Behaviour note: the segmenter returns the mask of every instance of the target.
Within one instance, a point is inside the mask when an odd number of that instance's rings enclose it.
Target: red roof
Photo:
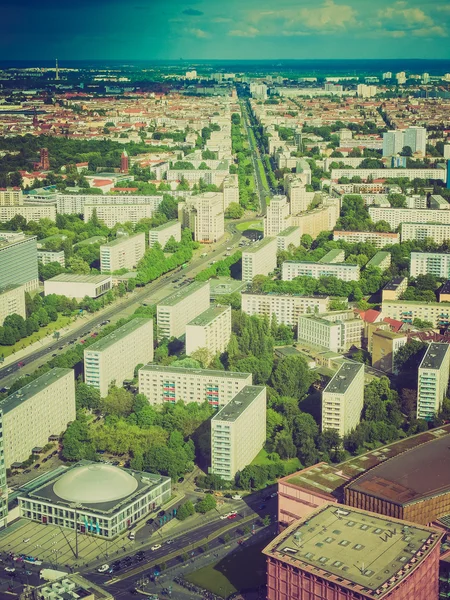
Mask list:
[[[375,323],[381,315],[381,312],[373,309],[369,309],[366,311],[358,311],[360,316],[362,320],[368,323]]]
[[[396,320],[388,317],[384,317],[383,321],[389,324],[393,332],[398,333],[402,327],[404,323],[401,321]]]

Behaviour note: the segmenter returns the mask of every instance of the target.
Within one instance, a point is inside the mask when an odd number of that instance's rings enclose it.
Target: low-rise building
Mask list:
[[[450,302],[450,280],[447,280],[441,287],[438,291],[438,299],[440,303],[445,302]]]
[[[422,241],[426,240],[428,238],[432,239],[436,244],[441,245],[446,241],[450,240],[450,225],[446,224],[424,223],[416,223],[406,222],[401,224],[401,242],[413,240]]]
[[[37,250],[37,260],[45,265],[52,263],[57,263],[64,267],[65,267],[65,255],[64,251]]]
[[[211,421],[211,467],[210,472],[217,475],[228,481],[233,481],[237,473],[250,464],[263,447],[266,440],[266,388],[262,386],[246,386],[225,406],[220,409],[213,417]]]
[[[256,315],[262,317],[268,316],[270,321],[274,315],[277,319],[277,323],[286,325],[292,327],[296,327],[298,323],[298,316],[309,313],[313,314],[326,312],[329,304],[329,296],[302,296],[291,294],[284,294],[256,292],[241,292],[242,307],[242,311],[251,316]]]
[[[358,232],[350,231],[333,231],[333,239],[336,241],[344,241],[350,244],[363,243],[370,243],[378,248],[382,248],[388,245],[394,245],[400,243],[400,235],[397,233],[371,232],[357,231]]]
[[[444,399],[446,396],[449,379],[450,361],[450,345],[447,343],[431,343],[428,347],[426,352],[419,366],[418,377],[417,419],[432,420],[440,410]]]
[[[175,366],[163,366],[155,364],[149,364],[139,369],[139,393],[143,393],[152,405],[161,405],[168,402],[173,403],[182,400],[186,403],[194,402],[201,403],[206,401],[213,406],[218,407],[226,405],[243,387],[252,385],[252,374],[248,373],[179,367]]]
[[[355,281],[359,280],[360,274],[360,269],[359,265],[355,265],[344,263],[333,263],[329,264],[320,262],[294,261],[284,261],[282,264],[282,281],[290,281],[295,278],[301,276],[307,276],[315,278],[333,276],[344,281]]]
[[[38,585],[35,589],[38,598],[44,600],[56,600],[56,598],[63,598],[67,600],[78,598],[85,600],[114,600],[114,596],[109,592],[78,574],[67,574],[55,581],[48,581],[41,585]]]
[[[211,358],[225,351],[231,336],[231,306],[217,306],[212,306],[189,322],[186,327],[186,354],[191,355],[197,350],[205,348],[207,349]]]
[[[300,246],[301,236],[299,227],[291,226],[278,233],[276,237],[277,241],[277,249],[283,251],[287,251],[291,245],[296,248]]]
[[[395,277],[385,285],[382,291],[382,301],[394,300],[398,300],[405,291],[408,285],[408,281],[406,277]]]
[[[45,281],[44,284],[44,292],[45,296],[52,294],[63,295],[71,298],[82,299],[87,296],[92,298],[96,298],[112,289],[112,281],[111,276],[105,275],[82,275],[63,273]]]
[[[86,384],[98,389],[102,397],[107,396],[109,387],[114,384],[120,387],[124,380],[132,379],[135,367],[140,364],[144,364],[153,360],[153,319],[134,318],[108,335],[98,340],[84,351],[84,375]]]
[[[361,347],[364,328],[364,323],[360,318],[356,318],[352,310],[347,311],[340,311],[314,315],[303,315],[298,318],[298,340],[312,345],[321,347],[332,352],[347,352],[352,346]]]
[[[391,263],[391,253],[384,251],[379,251],[372,257],[365,266],[368,267],[375,267],[383,271],[389,268]]]
[[[6,317],[15,314],[20,315],[24,320],[26,317],[25,294],[25,290],[24,286],[16,285],[12,285],[4,288],[0,288],[0,326],[2,326]]]
[[[173,237],[176,242],[180,242],[181,238],[181,222],[173,220],[154,228],[149,230],[149,246],[153,247],[157,242],[163,250],[164,248],[171,237]]]
[[[195,282],[170,295],[157,304],[157,315],[158,339],[177,337],[183,336],[186,332],[186,325],[193,319],[208,309],[210,305],[210,287],[209,282]]]
[[[108,243],[100,246],[100,264],[102,273],[111,273],[123,269],[131,270],[136,268],[138,263],[145,254],[146,241],[144,232],[140,232],[129,236],[123,235]]]
[[[275,270],[277,264],[276,260],[277,250],[277,239],[272,237],[267,237],[260,241],[255,243],[250,247],[245,249],[242,253],[242,280],[246,282],[251,282],[256,275],[268,275]]]
[[[407,336],[402,334],[392,332],[386,330],[378,329],[373,332],[371,337],[372,357],[372,366],[377,369],[389,373],[395,373],[395,356],[398,350],[407,343]]]
[[[347,361],[342,364],[340,368],[325,388],[322,394],[322,432],[331,429],[337,431],[342,438],[344,436],[351,432],[360,422],[364,401],[364,364]]]

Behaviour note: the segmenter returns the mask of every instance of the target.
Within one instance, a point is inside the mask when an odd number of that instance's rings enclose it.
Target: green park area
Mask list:
[[[57,321],[51,322],[45,327],[40,329],[29,336],[16,342],[16,343],[10,346],[2,346],[0,350],[0,355],[4,358],[8,357],[53,333],[67,326],[73,319],[73,318],[69,316],[59,315]]]
[[[248,221],[242,222],[236,225],[236,229],[241,232],[243,232],[249,230],[258,231],[263,232],[264,230],[262,220],[251,220],[253,221]]]
[[[258,466],[270,466],[274,462],[266,450],[262,449],[254,459],[251,464]],[[282,460],[285,470],[285,474],[288,475],[297,471],[301,469],[301,463],[297,457],[293,457],[293,458]]]

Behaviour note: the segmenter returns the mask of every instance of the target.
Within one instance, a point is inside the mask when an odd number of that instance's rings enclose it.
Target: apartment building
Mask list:
[[[420,275],[430,274],[438,278],[443,278],[450,279],[450,253],[415,252],[411,252],[410,269],[410,276],[415,278]]]
[[[208,309],[210,305],[210,286],[209,282],[194,282],[162,300],[157,306],[157,315],[158,339],[177,337],[183,336],[186,332],[186,325],[193,319]]]
[[[365,268],[370,267],[374,267],[384,271],[390,267],[391,263],[391,253],[384,251],[379,251],[372,257],[365,266]]]
[[[254,292],[241,292],[242,307],[242,311],[251,316],[255,315],[263,317],[266,316],[271,320],[274,315],[278,323],[293,327],[297,327],[298,317],[304,314],[313,314],[327,312],[329,301],[329,296],[302,296],[290,294],[285,294]]]
[[[44,295],[54,294],[66,296],[70,298],[82,299],[86,296],[93,298],[97,298],[107,292],[112,288],[112,280],[110,275],[80,275],[68,273],[63,273],[45,281],[44,284]]]
[[[139,364],[145,364],[153,360],[153,319],[135,318],[104,337],[98,340],[84,351],[84,375],[85,383],[99,390],[102,397],[107,396],[109,387],[114,384],[121,387],[124,380],[133,378],[135,367]]]
[[[363,333],[364,327],[364,323],[361,319],[356,317],[353,311],[347,310],[314,315],[300,315],[298,321],[298,340],[316,346],[329,350],[333,352],[342,353],[348,351],[352,346],[361,347]]]
[[[372,366],[377,369],[389,373],[396,373],[394,361],[395,361],[395,356],[399,349],[407,343],[407,336],[403,334],[380,329],[373,332],[371,340],[372,354]]]
[[[157,209],[154,205],[158,205],[162,200],[162,196],[154,197],[159,199],[159,203],[153,201],[150,203],[145,202],[127,203],[123,202],[125,196],[119,196],[123,203],[97,204],[91,204],[85,203],[83,207],[83,218],[85,222],[89,221],[95,213],[98,219],[111,229],[117,224],[122,224],[128,222],[132,222],[135,226],[141,219],[148,218],[152,218]],[[113,198],[113,196],[106,196],[106,198]]]
[[[266,439],[266,388],[262,386],[246,386],[225,406],[218,411],[211,421],[211,465],[210,472],[219,476],[228,481],[234,481],[236,474],[246,466],[250,464],[264,446]]]
[[[391,229],[396,229],[403,223],[438,223],[450,225],[450,211],[437,209],[418,209],[382,207],[376,206],[369,206],[368,211],[373,222],[385,221],[390,224]]]
[[[436,195],[431,195],[429,199],[431,209],[448,210],[450,210],[450,205],[448,201],[440,195],[434,194]],[[426,200],[427,200],[426,196],[419,196],[420,198],[424,200],[425,206],[422,208],[426,208]]]
[[[287,197],[282,195],[277,195],[272,197],[269,204],[267,205],[266,214],[264,221],[264,237],[274,237],[290,226],[290,206]]]
[[[24,217],[27,222],[32,221],[38,222],[41,219],[48,219],[55,222],[56,218],[56,206],[51,204],[46,205],[42,204],[24,205],[4,206],[0,205],[0,222],[7,222],[18,215]]]
[[[440,180],[445,183],[447,179],[447,173],[445,169],[439,168],[413,168],[409,169],[405,168],[399,169],[392,168],[384,169],[347,169],[332,169],[331,174],[331,180],[338,180],[345,177],[350,179],[353,177],[359,177],[364,181],[371,177],[373,179],[383,179],[404,177],[412,180],[416,178],[428,180]]]
[[[4,443],[3,436],[0,436],[0,530],[7,526],[8,504],[8,488],[6,474],[6,469],[4,457]],[[0,431],[3,431],[3,417],[0,410]]]
[[[290,211],[293,216],[303,212],[307,211],[317,192],[308,192],[306,188],[306,177],[297,175],[287,174],[285,177],[285,189],[290,201]]]
[[[217,355],[225,351],[231,336],[231,306],[212,306],[189,322],[186,327],[186,354],[190,355],[200,348],[206,348],[212,358]]]
[[[139,370],[139,393],[143,393],[152,405],[162,405],[167,402],[174,403],[182,399],[185,403],[196,402],[200,404],[206,401],[213,406],[218,407],[224,406],[246,386],[252,386],[252,374],[236,372],[205,369],[188,368],[173,366],[163,366],[155,364],[147,364]]]
[[[395,300],[382,301],[382,312],[384,316],[400,321],[404,323],[412,324],[416,318],[425,321],[431,322],[434,328],[447,328],[450,324],[450,303],[431,303],[417,301]]]
[[[431,343],[428,347],[426,352],[419,366],[418,375],[417,419],[421,419],[432,420],[436,414],[440,411],[443,400],[446,396],[449,379],[450,361],[450,345],[446,343]]]
[[[131,235],[123,235],[108,243],[100,246],[100,264],[102,273],[111,273],[123,269],[132,270],[136,268],[138,263],[145,254],[146,243],[145,234],[146,233],[142,232]]]
[[[65,267],[65,255],[64,251],[55,251],[41,250],[37,250],[37,257],[38,261],[44,265],[51,263],[57,263],[64,267]]]
[[[407,223],[402,223],[401,228],[401,242],[412,240],[424,241],[428,238],[432,239],[436,244],[441,245],[446,241],[450,241],[450,225],[445,224],[423,223],[414,223],[411,222]]]
[[[333,231],[333,239],[336,241],[342,240],[350,244],[363,243],[370,243],[378,248],[382,248],[388,245],[392,245],[400,243],[400,235],[397,233],[371,232]]]
[[[324,276],[333,276],[344,281],[357,281],[360,277],[360,269],[359,265],[353,265],[345,263],[330,263],[332,264],[317,262],[295,261],[284,261],[282,264],[282,281],[290,281],[295,278],[301,276],[307,276],[317,278]]]
[[[364,364],[345,361],[325,388],[322,394],[322,431],[331,429],[337,431],[342,438],[349,433],[360,423],[364,400]]]
[[[163,199],[163,195],[117,195],[71,194],[58,194],[56,198],[57,208],[57,212],[61,214],[83,214],[85,205],[93,205],[97,206],[104,205],[148,205],[154,213],[158,208]],[[93,209],[90,209],[88,214],[92,214]]]
[[[390,300],[398,300],[405,291],[408,285],[408,281],[406,277],[397,277],[392,279],[386,284],[382,290],[382,302]]]
[[[46,446],[51,435],[60,436],[66,429],[69,422],[75,420],[76,416],[74,371],[70,369],[54,368],[0,401],[0,413],[3,423],[2,435],[3,439],[5,466],[9,468],[15,463],[21,463],[28,459],[34,448]]]
[[[322,206],[305,213],[297,214],[292,213],[291,221],[291,225],[300,227],[301,235],[308,234],[314,239],[323,231],[332,231],[336,225],[340,212],[340,198],[329,198],[324,200]]]
[[[383,133],[383,146],[382,153],[383,157],[394,156],[401,152],[404,146],[404,132],[401,130],[390,130],[390,131]]]
[[[9,240],[0,239],[0,288],[4,288],[12,285],[24,285],[26,292],[35,290],[39,286],[36,236],[26,236],[22,234],[18,234]],[[1,232],[1,236],[7,232]]]
[[[180,242],[181,238],[181,223],[176,220],[172,220],[149,231],[149,246],[153,247],[157,242],[163,250],[164,248],[171,237],[173,237],[176,242]]]
[[[333,249],[326,253],[322,258],[317,261],[318,263],[327,264],[340,264],[344,263],[345,259],[345,251],[340,249]]]
[[[223,200],[223,208],[225,212],[231,203],[239,204],[239,189],[238,178],[237,174],[230,174],[225,177],[222,184]]]
[[[11,187],[7,188],[0,188],[0,206],[19,206],[23,205],[24,201],[23,193],[20,187]]]
[[[300,246],[301,236],[299,227],[291,226],[281,231],[276,235],[277,243],[277,249],[280,251],[287,251],[291,245],[296,248]]]
[[[272,237],[267,237],[262,240],[254,243],[251,247],[245,249],[242,253],[242,281],[247,282],[251,282],[256,275],[268,275],[275,270],[277,264],[276,260],[277,252],[277,239]]]
[[[220,239],[224,234],[224,223],[223,194],[220,192],[209,192],[186,198],[185,202],[178,204],[178,219],[184,227],[188,227],[193,233],[195,240],[204,243],[211,243]]]
[[[19,315],[25,319],[26,317],[25,294],[25,290],[24,286],[16,285],[12,285],[4,288],[0,288],[0,326],[2,326],[6,317],[15,314]]]

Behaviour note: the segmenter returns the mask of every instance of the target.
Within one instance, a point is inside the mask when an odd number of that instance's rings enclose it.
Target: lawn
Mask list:
[[[286,475],[298,471],[301,467],[300,461],[296,457],[291,459],[287,459],[282,461],[285,467]],[[271,464],[272,462],[268,457],[266,450],[262,449],[251,463],[253,465],[262,466]]]
[[[248,230],[258,231],[263,232],[264,228],[262,220],[251,220],[253,221],[248,221],[240,223],[236,225],[236,229],[241,232]]]
[[[260,173],[262,184],[265,190],[269,192],[269,187],[266,175],[262,162],[259,158],[257,161],[259,173]]]
[[[266,561],[262,551],[269,541],[265,539],[253,545],[244,546],[218,562],[207,566],[186,576],[187,580],[222,597],[226,598],[237,591],[242,590],[255,588],[265,584],[266,580]]]

